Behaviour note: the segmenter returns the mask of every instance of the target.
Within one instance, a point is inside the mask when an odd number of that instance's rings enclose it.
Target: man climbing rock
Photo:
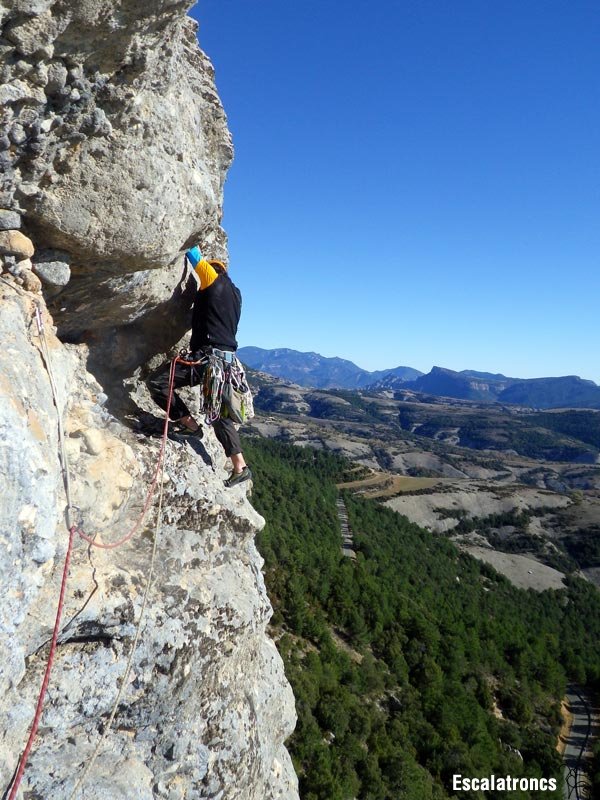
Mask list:
[[[202,382],[203,368],[210,361],[222,373],[237,360],[234,355],[238,347],[236,338],[242,303],[241,293],[229,277],[226,266],[219,260],[207,260],[202,257],[198,246],[187,251],[186,256],[199,283],[194,302],[189,361],[202,362],[199,366],[177,363],[174,376],[174,389],[191,385],[195,380]],[[223,411],[213,422],[215,434],[234,468],[225,483],[228,488],[252,479],[252,474],[244,459],[239,433],[233,420]],[[180,397],[173,391],[170,413],[178,435],[202,438],[202,429]],[[153,400],[166,411],[169,396],[169,361],[149,377],[147,384]]]

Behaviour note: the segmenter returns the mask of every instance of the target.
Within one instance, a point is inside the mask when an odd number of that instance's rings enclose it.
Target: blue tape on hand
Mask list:
[[[201,252],[198,246],[194,246],[194,247],[190,249],[186,252],[186,256],[190,263],[194,269],[200,260],[201,260],[202,256]]]

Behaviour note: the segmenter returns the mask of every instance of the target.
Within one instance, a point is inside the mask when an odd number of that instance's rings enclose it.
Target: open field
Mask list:
[[[374,473],[368,477],[354,481],[337,484],[339,489],[347,489],[355,493],[359,493],[367,497],[375,499],[390,497],[398,494],[432,488],[448,482],[437,478],[418,478],[381,472],[382,473]]]
[[[476,558],[489,564],[502,574],[509,578],[513,584],[520,588],[538,591],[544,591],[548,589],[561,589],[564,585],[563,581],[564,575],[560,572],[530,557],[512,553],[504,553],[488,548],[472,546],[461,548]]]

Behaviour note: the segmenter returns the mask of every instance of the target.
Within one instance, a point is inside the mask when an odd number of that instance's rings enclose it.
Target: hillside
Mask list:
[[[539,408],[600,408],[600,388],[593,381],[583,380],[575,375],[556,378],[546,378],[523,380],[506,388],[499,396],[500,402],[524,405]]]
[[[537,409],[568,408],[600,408],[600,388],[593,381],[583,380],[576,376],[553,377],[533,379],[518,379],[467,370],[459,372],[434,366],[429,373],[409,382],[396,380],[394,376],[388,375],[368,387],[371,391],[386,390],[399,391],[410,390],[440,397],[490,403],[509,404]]]
[[[519,585],[544,586],[543,570],[558,570],[558,577],[579,571],[600,585],[600,412],[591,410],[534,412],[524,409],[427,396],[404,390],[398,393],[309,389],[284,383],[270,376],[254,374],[252,379],[257,391],[256,406],[260,413],[250,429],[263,436],[344,455],[369,472],[352,489],[360,495],[373,498],[432,531],[443,534],[481,558],[491,560]]]
[[[463,372],[457,372],[439,367],[433,367],[429,374],[424,375],[413,381],[409,388],[415,391],[451,398],[493,402],[497,401],[502,393],[514,380],[503,376],[485,376],[481,373]]]
[[[442,800],[451,796],[452,774],[555,776],[560,787],[561,764],[555,748],[559,722],[558,707],[569,677],[600,687],[600,593],[581,580],[569,579],[564,590],[537,594],[516,589],[495,571],[464,554],[447,541],[416,526],[382,506],[345,495],[357,559],[344,558],[335,504],[337,480],[351,477],[348,463],[333,454],[262,440],[247,440],[244,446],[258,474],[255,502],[268,521],[257,542],[265,559],[267,587],[275,609],[272,625],[296,696],[299,721],[290,745],[304,800],[390,800]],[[559,792],[520,792],[522,798],[562,797]]]

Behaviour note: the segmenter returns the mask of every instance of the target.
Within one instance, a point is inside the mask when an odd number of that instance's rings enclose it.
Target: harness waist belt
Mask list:
[[[235,353],[231,351],[224,351],[220,349],[216,348],[206,348],[203,352],[210,353],[215,355],[223,360],[228,363],[233,363],[233,359],[235,355]]]

